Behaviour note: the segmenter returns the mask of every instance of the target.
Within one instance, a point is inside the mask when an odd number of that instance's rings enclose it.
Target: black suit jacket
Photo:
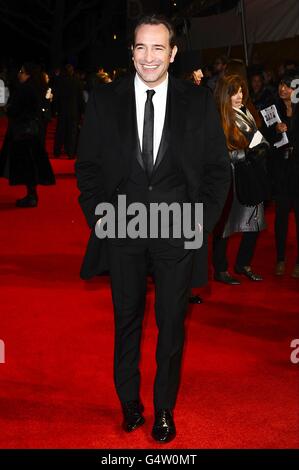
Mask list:
[[[212,231],[220,215],[225,202],[230,182],[230,166],[223,132],[214,101],[210,91],[186,81],[176,79],[170,76],[169,83],[170,109],[168,135],[163,138],[155,165],[155,171],[159,171],[159,166],[166,151],[170,151],[179,170],[183,172],[190,202],[204,202],[204,229],[206,233]],[[89,226],[93,228],[98,218],[94,212],[98,203],[112,201],[120,186],[129,177],[132,158],[138,158],[138,138],[136,140],[134,76],[95,89],[89,98],[84,123],[81,131],[76,171],[80,193],[79,201]],[[82,278],[89,278],[107,269],[105,243],[97,238],[92,230],[81,272]]]

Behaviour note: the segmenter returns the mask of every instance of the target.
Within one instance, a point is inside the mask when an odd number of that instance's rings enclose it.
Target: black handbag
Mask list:
[[[245,158],[237,161],[234,164],[234,171],[236,195],[241,204],[247,206],[255,206],[260,203],[270,199],[270,184],[266,168],[266,158],[268,151],[268,144],[262,143],[252,149],[248,149],[245,153]]]

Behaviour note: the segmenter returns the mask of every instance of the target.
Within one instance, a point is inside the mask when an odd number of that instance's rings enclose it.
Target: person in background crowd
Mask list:
[[[59,90],[62,79],[62,71],[60,67],[56,67],[51,71],[50,75],[50,79],[49,86],[50,87],[53,94],[53,100],[51,104],[51,108],[52,114],[53,116],[57,116],[57,109],[56,96],[59,96]]]
[[[245,64],[243,60],[237,59],[231,59],[228,63],[224,73],[224,76],[238,75],[240,77],[245,81],[247,89],[249,88],[248,83],[247,73],[247,69]],[[251,98],[250,98],[249,94],[245,94],[243,98],[243,103],[252,115],[255,121],[258,128],[262,127],[262,120],[260,114],[252,102]]]
[[[88,87],[89,92],[91,92],[97,84],[98,85],[107,84],[112,82],[112,78],[111,78],[109,73],[105,71],[105,70],[102,66],[98,66],[93,72],[89,74],[87,81]]]
[[[213,67],[210,65],[205,65],[202,70],[204,76],[204,80],[207,80],[213,76]]]
[[[200,85],[203,77],[203,73],[200,67],[197,69],[193,71],[193,76],[192,76],[194,84],[196,85]]]
[[[294,81],[299,79],[299,70],[291,70],[282,77],[278,87],[279,98],[276,104],[278,113],[282,122],[273,124],[269,129],[265,127],[264,132],[268,139],[272,145],[272,153],[269,162],[269,168],[272,179],[273,189],[273,198],[275,202],[275,230],[276,252],[276,261],[275,274],[278,276],[284,276],[286,267],[286,244],[288,229],[288,223],[290,211],[294,209],[296,227],[297,243],[297,256],[292,275],[295,278],[299,278],[299,106],[298,102],[299,98],[299,88],[295,95],[295,91],[298,86]],[[288,143],[277,148],[273,145],[280,140],[284,131],[287,135]],[[292,103],[292,95],[294,99]]]
[[[192,81],[196,86],[200,85],[203,77],[203,73],[201,69],[200,68],[196,70],[194,70],[192,71],[184,74],[182,78],[188,80]]]
[[[42,142],[41,133],[41,122],[42,102],[44,94],[44,90],[41,83],[41,74],[40,69],[31,63],[24,63],[21,68],[18,74],[19,85],[11,97],[7,105],[7,112],[9,123],[0,156],[0,176],[8,178],[11,185],[25,185],[27,188],[27,194],[24,198],[17,200],[16,205],[21,208],[34,207],[38,205],[37,184],[50,185],[55,183],[55,178],[46,152]]]
[[[46,144],[46,138],[48,125],[51,120],[52,116],[52,107],[53,95],[52,90],[49,86],[50,79],[48,74],[44,71],[41,72],[42,93],[41,112],[42,110],[41,117],[41,136],[40,138],[43,146],[47,145]]]
[[[230,75],[224,77],[218,82],[215,95],[219,110],[230,156],[233,174],[233,184],[221,218],[214,232],[213,243],[213,250],[214,280],[231,285],[237,285],[241,283],[228,272],[228,262],[226,254],[228,239],[234,233],[239,232],[243,233],[234,267],[236,273],[244,275],[252,281],[261,281],[262,277],[252,271],[251,264],[259,232],[265,228],[264,209],[262,203],[254,207],[243,206],[238,200],[234,182],[234,165],[239,159],[243,159],[257,130],[256,122],[250,112],[243,104],[247,102],[248,91],[246,81],[237,75]]]
[[[268,91],[269,90],[272,95],[272,97],[275,97],[276,99],[277,93],[277,84],[275,75],[273,70],[269,68],[265,68],[262,73],[263,75],[265,87]]]
[[[228,62],[228,58],[223,55],[216,58],[213,65],[213,76],[209,79],[207,80],[206,85],[213,93],[215,89],[218,81],[225,73],[227,66]]]
[[[0,95],[1,96],[0,103],[0,118],[4,113],[5,115],[5,108],[8,101],[10,92],[9,91],[7,79],[7,71],[5,67],[3,67],[0,71],[0,88],[1,86]]]
[[[128,74],[128,70],[125,68],[115,68],[117,69],[113,70],[112,81],[114,81],[126,76]]]
[[[286,59],[288,60],[284,60],[279,66],[278,68],[278,72],[279,84],[280,82],[282,77],[284,77],[288,71],[296,70],[298,66],[295,60],[291,59]]]
[[[95,84],[107,84],[112,82],[112,80],[108,72],[107,73],[103,68],[99,69],[96,75],[95,80]]]
[[[208,283],[208,237],[206,237],[202,247],[197,251],[194,258],[191,288],[189,299],[189,303],[194,304],[202,304],[204,299],[192,290],[203,286]],[[180,60],[179,60],[181,72],[181,78],[190,81],[197,86],[200,86],[203,75],[200,55],[195,51],[188,51],[180,55]]]
[[[251,92],[250,95],[252,102],[258,111],[267,107],[273,103],[274,98],[270,90],[265,87],[264,80],[262,73],[256,73],[251,76],[250,81]]]
[[[79,82],[80,82],[82,90],[83,95],[84,105],[85,106],[88,100],[89,94],[87,78],[87,75],[85,71],[83,70],[77,70],[75,74],[76,77]]]
[[[54,148],[54,156],[57,157],[61,156],[62,148],[69,158],[74,158],[76,153],[79,125],[84,109],[83,89],[80,81],[75,77],[73,65],[67,64],[65,68],[65,73],[60,81],[56,91],[55,99],[57,114],[57,124],[55,133]]]
[[[178,61],[178,69],[179,69],[178,73],[181,79],[185,79],[190,81],[196,85],[200,85],[203,77],[201,56],[199,51],[188,50],[183,52],[184,53],[179,54]]]

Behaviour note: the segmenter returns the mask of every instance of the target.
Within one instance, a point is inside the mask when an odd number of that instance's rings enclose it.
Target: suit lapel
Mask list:
[[[155,162],[153,174],[155,172],[171,146],[177,154],[178,147],[181,143],[185,125],[185,117],[186,101],[184,95],[184,87],[181,86],[181,83],[176,81],[173,77],[169,76],[167,103],[166,112],[162,136],[157,156]]]
[[[159,147],[154,166],[153,170],[153,174],[157,169],[165,155],[170,143],[170,95],[169,90],[168,88],[166,110],[164,123],[163,130]]]
[[[130,168],[131,158],[136,158],[143,169],[144,169],[139,140],[137,126],[134,81],[134,76],[120,82],[120,86],[116,90],[118,102],[117,104],[118,114],[118,125],[120,137],[120,142],[122,142],[122,151],[125,159],[127,160],[128,168]]]

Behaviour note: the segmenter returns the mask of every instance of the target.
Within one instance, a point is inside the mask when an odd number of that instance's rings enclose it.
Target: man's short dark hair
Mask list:
[[[165,26],[169,32],[169,43],[171,48],[173,48],[174,47],[176,42],[175,37],[175,31],[174,27],[171,22],[168,18],[162,15],[154,14],[150,14],[152,15],[145,15],[139,18],[135,26],[134,31],[133,41],[133,45],[135,45],[135,39],[137,30],[140,26],[145,25],[159,25],[161,24]]]

